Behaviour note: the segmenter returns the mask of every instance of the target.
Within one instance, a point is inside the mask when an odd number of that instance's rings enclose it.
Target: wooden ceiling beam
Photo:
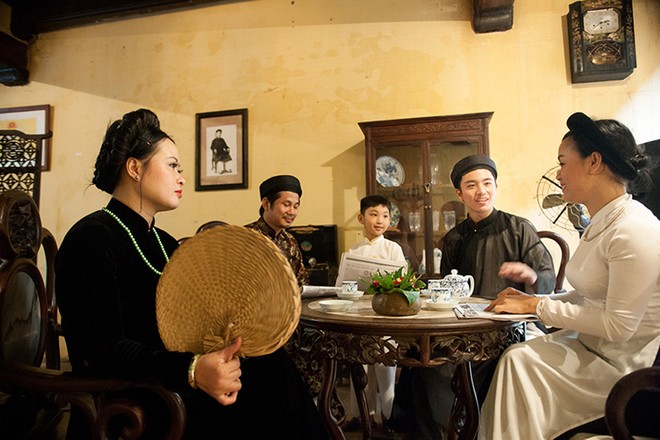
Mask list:
[[[86,0],[1,0],[12,7],[11,26],[11,33],[21,40],[32,41],[38,33],[58,30],[95,23],[178,9],[190,8],[206,4],[226,2],[231,0],[106,0],[102,2]]]
[[[38,33],[53,31],[83,25],[147,14],[194,7],[206,4],[236,1],[242,0],[106,0],[102,2],[82,0],[1,0],[12,7],[11,30],[14,36],[25,41],[32,41]],[[473,29],[478,33],[510,30],[513,23],[513,0],[473,0],[473,17],[472,21]]]
[[[245,0],[106,0],[102,3],[88,0],[2,0],[12,8],[11,31],[14,36],[23,41],[31,42],[39,33],[52,31],[104,21],[115,20],[141,15],[195,7],[213,3],[240,1]],[[29,47],[24,43],[4,33],[0,33],[0,83],[8,85],[22,85],[28,82],[27,52]],[[513,0],[473,0],[473,17],[472,24],[475,32],[479,33],[510,30],[513,24]]]

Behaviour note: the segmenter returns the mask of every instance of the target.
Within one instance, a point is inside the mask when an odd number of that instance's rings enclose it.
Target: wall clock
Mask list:
[[[632,0],[585,0],[570,4],[567,17],[568,25],[568,45],[571,68],[571,78],[573,83],[580,83],[623,79],[631,74],[636,65],[632,4]]]

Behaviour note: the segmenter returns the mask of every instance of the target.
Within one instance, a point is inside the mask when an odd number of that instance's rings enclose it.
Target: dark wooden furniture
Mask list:
[[[198,233],[210,228],[214,227],[227,225],[228,223],[218,220],[213,220],[207,222],[203,224],[197,229],[196,233]]]
[[[310,357],[325,363],[325,375],[318,404],[324,420],[336,440],[345,438],[332,413],[332,400],[338,361],[347,361],[353,365],[382,363],[391,366],[427,367],[449,363],[457,364],[456,380],[458,387],[458,393],[452,413],[449,435],[451,439],[473,439],[476,435],[479,419],[479,409],[472,379],[471,362],[477,362],[497,357],[509,345],[524,340],[524,325],[520,323],[483,320],[459,320],[452,313],[434,314],[428,317],[421,315],[413,318],[373,317],[345,314],[331,314],[315,310],[317,299],[303,300],[299,327],[293,339],[297,349],[308,352]],[[364,428],[363,438],[370,438],[371,432],[365,400],[362,394],[366,381],[363,368],[351,368]],[[357,303],[370,303],[372,297],[364,297]]]
[[[43,140],[51,137],[52,133],[33,135],[16,130],[0,130],[0,193],[13,189],[18,189],[28,193],[38,205],[39,202]]]
[[[566,17],[567,21],[567,41],[572,83],[583,83],[597,81],[621,80],[631,75],[636,67],[636,54],[634,30],[633,0],[600,0],[593,2],[577,1],[569,5],[569,11]]]
[[[557,270],[555,289],[555,293],[562,293],[567,290],[562,287],[565,279],[565,272],[566,266],[570,258],[570,250],[567,242],[562,236],[552,231],[538,231],[538,234],[541,239],[545,239],[553,241],[559,246],[561,252],[561,256],[559,268]]]
[[[657,416],[657,410],[660,406],[660,350],[653,366],[631,372],[619,379],[611,389],[605,404],[605,416],[571,429],[557,437],[553,440],[569,440],[580,434],[584,438],[591,438],[591,436],[608,436],[617,440],[631,440],[635,438],[660,438],[660,420]]]
[[[605,410],[605,421],[612,436],[618,440],[633,440],[633,435],[655,438],[660,438],[660,421],[657,416],[657,411],[660,406],[660,366],[654,366],[630,373],[619,380],[609,393]],[[628,417],[630,411],[633,417]]]
[[[10,190],[0,194],[0,318],[0,394],[11,397],[3,402],[15,400],[28,403],[17,414],[16,407],[0,405],[0,417],[15,418],[26,426],[16,427],[25,430],[10,434],[19,438],[46,438],[47,432],[40,431],[38,425],[45,412],[57,423],[63,413],[71,407],[77,407],[86,419],[87,425],[94,439],[122,438],[127,439],[138,439],[148,423],[149,414],[132,395],[148,395],[159,402],[170,417],[170,426],[163,427],[168,439],[179,439],[184,434],[186,416],[181,397],[157,384],[82,377],[60,370],[59,329],[55,297],[53,264],[57,246],[52,234],[42,226],[36,202],[26,193],[18,190]],[[46,275],[45,284],[36,260],[43,256]],[[7,426],[6,420],[0,420],[0,425]]]
[[[449,176],[453,165],[467,155],[478,154],[489,155],[488,125],[493,113],[484,113],[364,122],[358,123],[365,136],[366,178],[367,195],[378,194],[386,197],[392,204],[392,223],[386,237],[399,243],[408,257],[412,257],[411,264],[417,271],[424,255],[426,277],[437,276],[433,262],[433,250],[439,243],[446,232],[443,221],[443,210],[456,210],[456,224],[466,215],[455,207],[457,198]],[[376,175],[377,164],[393,163],[387,158],[392,158],[400,164],[406,177],[395,185],[383,180],[383,174]],[[420,214],[420,231],[411,230],[408,217],[412,211]],[[396,171],[391,169],[385,171],[396,175]],[[434,215],[437,221],[434,229]]]
[[[310,285],[330,286],[334,286],[338,272],[338,248],[337,225],[308,225],[292,226],[286,230],[296,239],[301,251],[304,265],[308,273]]]
[[[651,185],[647,188],[632,188],[631,191],[633,198],[639,201],[652,211],[657,218],[660,219],[660,167],[656,166],[651,169]],[[660,139],[644,143],[644,153],[650,157],[652,163],[660,163]]]
[[[0,83],[9,86],[17,86],[27,84],[29,80],[28,61],[28,45],[25,43],[3,32],[0,32]]]
[[[196,231],[196,233],[198,233],[210,228],[214,227],[227,225],[228,223],[225,222],[220,220],[211,220],[200,225]],[[187,236],[186,237],[182,237],[178,239],[179,245],[183,243],[191,237]]]

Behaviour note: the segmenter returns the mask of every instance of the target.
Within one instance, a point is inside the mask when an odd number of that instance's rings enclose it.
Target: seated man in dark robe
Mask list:
[[[456,163],[451,173],[451,178],[457,197],[466,205],[468,217],[449,231],[443,239],[441,274],[443,278],[456,268],[461,275],[473,275],[475,284],[473,296],[493,298],[506,287],[513,287],[531,294],[549,294],[555,289],[555,274],[551,256],[541,241],[534,226],[526,219],[494,209],[497,190],[497,166],[488,156],[474,155],[464,158]],[[435,368],[411,368],[403,370],[396,390],[393,414],[400,413],[394,427],[405,423],[418,434],[417,438],[442,439],[443,431],[447,428],[454,396],[450,383],[455,369],[453,365],[443,365]],[[497,359],[472,365],[475,387],[480,398],[485,396]],[[412,416],[401,414],[405,408]]]

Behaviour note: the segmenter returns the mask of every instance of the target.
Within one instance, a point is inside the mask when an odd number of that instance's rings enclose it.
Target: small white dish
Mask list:
[[[426,300],[425,302],[428,308],[432,310],[450,310],[454,308],[454,307],[458,305],[458,301],[442,302],[435,302],[431,300]]]
[[[358,299],[363,296],[364,292],[362,291],[356,291],[354,292],[337,292],[337,295],[340,299],[353,301]]]
[[[322,300],[318,302],[322,311],[329,312],[336,312],[343,311],[349,308],[354,302],[347,300]]]

